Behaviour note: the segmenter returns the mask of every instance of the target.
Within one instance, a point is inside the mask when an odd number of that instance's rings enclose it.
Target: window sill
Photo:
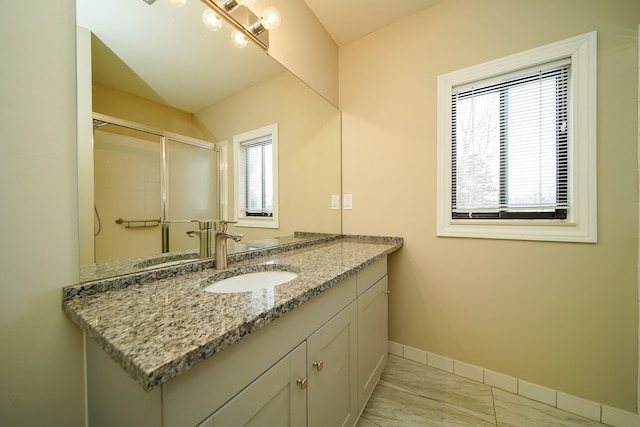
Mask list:
[[[543,221],[533,220],[452,220],[438,226],[437,236],[444,237],[478,238],[497,239],[543,241],[595,243],[597,238],[595,229],[581,227],[575,222],[564,220],[547,220]]]
[[[240,218],[236,219],[237,223],[233,225],[237,227],[262,228],[275,229],[280,228],[276,218],[254,217],[252,218]]]

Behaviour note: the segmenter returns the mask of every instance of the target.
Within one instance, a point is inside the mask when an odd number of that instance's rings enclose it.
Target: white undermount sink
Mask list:
[[[223,279],[212,283],[204,288],[205,291],[213,293],[232,293],[247,292],[269,288],[284,284],[298,277],[298,273],[288,271],[276,270],[265,270],[267,271],[248,272]]]

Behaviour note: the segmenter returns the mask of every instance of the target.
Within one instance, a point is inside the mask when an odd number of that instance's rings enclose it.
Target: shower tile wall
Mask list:
[[[94,136],[95,202],[102,224],[102,230],[96,238],[96,263],[116,259],[140,256],[161,251],[161,236],[160,227],[138,228],[129,228],[115,223],[116,218],[133,219],[141,219],[160,218],[160,141],[151,141],[100,130],[96,130]]]

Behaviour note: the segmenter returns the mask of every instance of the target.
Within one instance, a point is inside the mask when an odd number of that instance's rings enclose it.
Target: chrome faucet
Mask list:
[[[188,231],[186,232],[190,237],[199,236],[200,244],[200,258],[202,259],[211,257],[211,233],[213,226],[214,221],[210,220],[192,220],[192,222],[199,222],[199,231]]]
[[[233,221],[219,221],[220,229],[215,234],[215,269],[223,269],[227,268],[227,240],[232,239],[238,243],[244,236],[239,233],[235,233],[227,231],[227,227],[229,223],[236,223]]]

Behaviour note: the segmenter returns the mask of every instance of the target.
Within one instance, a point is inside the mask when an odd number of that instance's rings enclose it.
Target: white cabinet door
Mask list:
[[[203,422],[200,426],[223,427],[252,426],[250,427],[302,427],[306,425],[307,406],[306,405],[307,397],[306,382],[303,387],[298,380],[306,379],[306,345],[304,342],[268,370],[230,401],[221,408],[209,419]]]
[[[353,426],[358,416],[356,383],[357,377],[357,304],[353,302],[307,339],[308,358],[307,362],[308,380],[308,427],[332,427]]]
[[[358,369],[358,408],[360,412],[364,407],[375,387],[388,358],[388,280],[385,276],[359,297],[357,302],[358,308],[358,359],[357,363]]]

